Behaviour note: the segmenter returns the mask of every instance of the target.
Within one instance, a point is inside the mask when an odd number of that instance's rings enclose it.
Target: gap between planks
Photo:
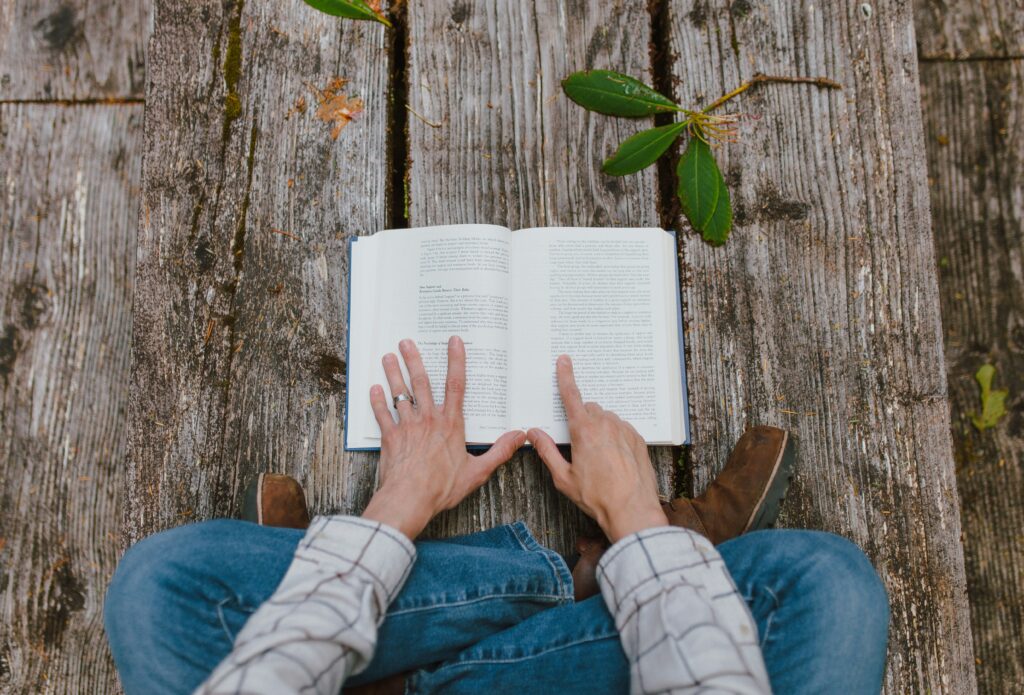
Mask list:
[[[992,62],[996,63],[1001,62],[1008,62],[1024,60],[1024,54],[1013,54],[1015,55],[997,56],[964,56],[960,57],[954,56],[918,56],[918,63],[957,63]]]
[[[0,105],[39,105],[76,106],[91,106],[96,105],[117,106],[128,105],[126,106],[144,105],[145,101],[143,98],[129,97],[123,98],[68,99],[0,99]]]

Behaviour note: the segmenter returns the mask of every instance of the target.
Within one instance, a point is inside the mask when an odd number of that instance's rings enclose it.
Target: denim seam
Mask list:
[[[219,621],[224,632],[228,639],[229,643],[234,644],[235,635],[232,634],[223,611],[224,607],[231,602],[235,603],[239,611],[250,615],[254,613],[256,609],[245,605],[236,597],[228,596],[216,603],[216,609]]]
[[[412,607],[389,611],[385,616],[390,617],[442,608],[446,608],[470,605],[481,602],[494,600],[517,599],[534,599],[539,602],[552,603],[561,603],[564,597],[560,594],[540,593],[503,593],[456,601],[435,603],[427,606]]]
[[[776,611],[779,606],[779,599],[775,592],[766,586],[762,589],[767,592],[772,598],[774,603],[774,607],[768,615],[765,624],[764,636],[761,636],[760,645],[763,648],[767,643],[773,622]]]
[[[478,665],[501,664],[510,664],[540,657],[555,652],[589,643],[611,639],[619,640],[619,635],[614,632],[597,636],[592,636],[546,649],[535,653],[513,658],[499,658],[487,659],[481,658],[460,660],[447,663],[436,670],[428,673],[432,676],[445,670]],[[418,691],[420,685],[419,681],[423,678],[423,671],[411,674],[406,681],[406,693],[414,693]]]
[[[234,644],[234,635],[232,635],[223,612],[223,608],[231,599],[229,596],[216,603],[216,608],[219,621],[229,643]]]
[[[548,563],[559,586],[559,594],[564,603],[572,599],[574,592],[571,573],[560,555],[554,551],[541,546],[521,520],[509,525],[518,541],[524,550],[535,552],[541,555]]]
[[[533,537],[528,528],[523,521],[517,521],[508,525],[523,550],[532,551],[543,550],[538,541]]]

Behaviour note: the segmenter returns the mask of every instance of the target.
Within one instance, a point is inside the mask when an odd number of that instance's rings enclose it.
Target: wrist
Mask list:
[[[414,541],[433,517],[433,512],[421,504],[416,503],[414,496],[400,494],[382,487],[373,496],[362,514],[362,518],[373,520],[386,524],[402,532],[405,536]]]
[[[660,505],[656,503],[655,505],[647,505],[636,507],[625,507],[605,516],[605,520],[599,522],[610,542],[614,544],[623,538],[637,532],[650,528],[660,527],[669,525],[667,517]]]

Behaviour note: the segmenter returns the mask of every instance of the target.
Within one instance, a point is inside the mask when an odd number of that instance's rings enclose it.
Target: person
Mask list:
[[[569,356],[558,357],[555,371],[572,438],[570,460],[542,430],[506,433],[482,456],[468,455],[464,436],[465,346],[454,336],[449,346],[444,401],[436,405],[419,351],[409,339],[399,345],[412,385],[406,387],[396,354],[383,357],[385,373],[399,416],[394,420],[380,385],[371,388],[371,403],[382,433],[378,487],[361,516],[324,516],[309,523],[301,488],[283,476],[262,475],[244,505],[257,524],[236,520],[212,520],[157,533],[128,549],[109,586],[103,617],[125,693],[339,693],[548,693],[683,692],[878,693],[884,674],[888,618],[887,593],[864,554],[848,541],[826,532],[766,529],[774,520],[793,466],[793,444],[787,432],[764,426],[746,431],[719,476],[701,497],[661,503],[646,446],[632,426],[596,404],[582,401]],[[559,490],[597,522],[607,539],[584,542],[572,572],[562,557],[540,545],[521,521],[446,541],[415,541],[433,516],[458,504],[529,439]]]

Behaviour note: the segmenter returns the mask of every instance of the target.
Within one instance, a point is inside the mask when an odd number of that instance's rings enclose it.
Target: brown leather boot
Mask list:
[[[608,540],[603,537],[592,537],[580,536],[576,542],[576,550],[579,557],[572,571],[574,586],[574,599],[578,602],[590,597],[601,591],[596,579],[596,569],[602,555],[609,546]]]
[[[398,674],[386,678],[382,680],[358,686],[343,688],[343,695],[403,695],[406,691],[406,674]]]
[[[786,430],[768,426],[757,426],[746,431],[733,449],[723,469],[702,495],[692,499],[681,497],[662,505],[671,524],[697,531],[708,538],[716,545],[750,531],[767,528],[774,524],[792,476],[795,457],[795,444]]]
[[[295,479],[283,474],[261,473],[246,489],[243,497],[241,513],[241,518],[262,525],[304,530],[309,526],[310,520],[302,487]]]
[[[792,476],[795,457],[795,445],[787,431],[770,426],[757,426],[746,431],[735,446],[721,472],[701,496],[691,499],[681,497],[662,504],[670,524],[697,531],[708,538],[716,545],[747,532],[767,528],[774,524]],[[606,539],[580,538],[576,544],[580,558],[573,570],[576,601],[582,600],[599,592],[595,574],[597,564],[608,544]]]

